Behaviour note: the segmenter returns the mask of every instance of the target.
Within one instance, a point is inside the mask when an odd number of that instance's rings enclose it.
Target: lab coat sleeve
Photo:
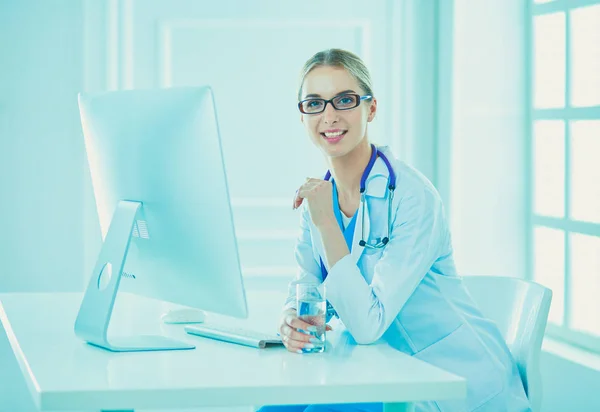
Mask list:
[[[320,267],[316,261],[314,255],[309,226],[310,217],[305,201],[301,209],[300,230],[296,243],[294,251],[296,262],[298,266],[298,272],[295,279],[288,284],[288,296],[284,305],[284,310],[292,308],[296,309],[296,284],[301,283],[321,283],[322,279]]]
[[[397,206],[389,242],[375,266],[371,284],[368,284],[360,270],[349,255],[344,257],[332,267],[324,283],[328,299],[351,334],[359,344],[368,344],[377,341],[389,327],[411,295],[438,257],[447,234],[442,204],[438,194],[433,189],[427,187],[413,190],[402,197]]]

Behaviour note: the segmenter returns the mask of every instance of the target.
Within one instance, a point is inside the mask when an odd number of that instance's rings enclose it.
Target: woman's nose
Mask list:
[[[327,104],[324,110],[323,115],[324,122],[330,124],[338,120],[338,114],[336,109],[334,108],[332,104]]]

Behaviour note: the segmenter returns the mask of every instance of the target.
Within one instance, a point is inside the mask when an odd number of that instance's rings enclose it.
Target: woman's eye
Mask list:
[[[336,104],[343,107],[350,106],[352,106],[354,103],[354,98],[353,96],[345,95],[341,95],[343,96],[339,96],[336,100]]]
[[[321,109],[323,105],[323,102],[320,100],[313,100],[306,103],[306,110],[316,111]]]

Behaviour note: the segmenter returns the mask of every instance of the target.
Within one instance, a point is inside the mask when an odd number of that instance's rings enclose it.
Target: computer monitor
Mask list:
[[[241,318],[247,317],[247,306],[232,215],[213,93],[209,86],[146,90],[137,90],[79,94],[79,105],[84,137],[103,240],[103,244],[88,285],[75,323],[76,335],[91,344],[113,351],[166,350],[195,348],[188,343],[175,341],[163,336],[107,337],[108,327],[118,290],[209,311]]]

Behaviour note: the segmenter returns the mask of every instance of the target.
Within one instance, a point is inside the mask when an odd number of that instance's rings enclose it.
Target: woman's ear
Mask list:
[[[374,98],[373,97],[370,105],[369,108],[369,113],[367,121],[370,122],[373,120],[376,114],[377,108],[377,100]]]

